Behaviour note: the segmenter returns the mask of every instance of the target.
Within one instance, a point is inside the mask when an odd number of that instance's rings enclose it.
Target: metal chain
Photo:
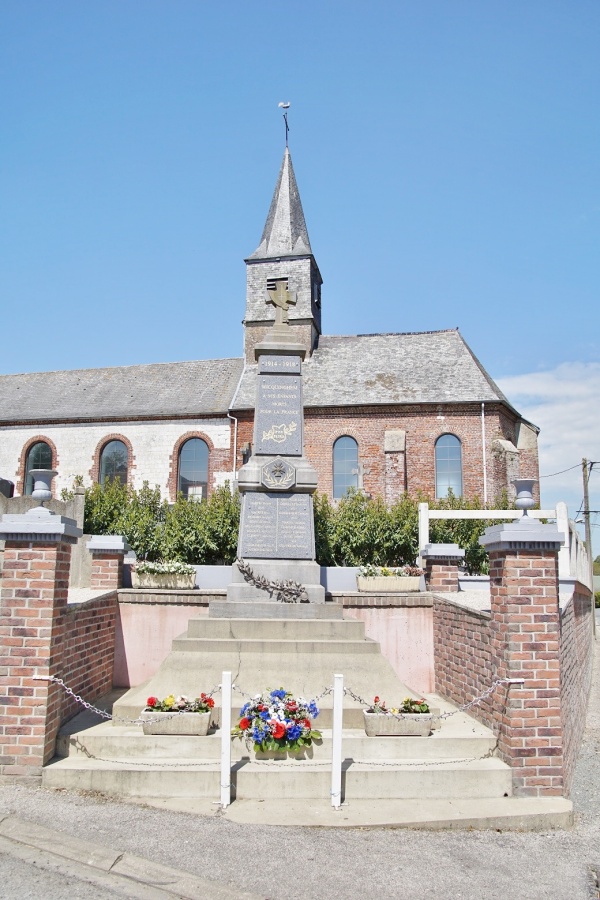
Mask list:
[[[508,684],[523,683],[523,679],[514,679],[502,678],[494,681],[491,686],[480,695],[453,710],[444,713],[436,714],[432,714],[436,720],[446,719],[460,712],[463,712],[479,704],[493,693],[497,687],[503,684]],[[373,703],[366,701],[354,692],[350,688],[344,687],[344,692],[361,705],[368,708],[372,707]],[[393,713],[389,711],[385,714],[397,719],[402,719],[411,713]]]
[[[138,718],[134,719],[119,717],[115,717],[110,713],[95,706],[84,700],[81,696],[77,694],[65,683],[63,679],[53,676],[35,676],[35,680],[45,680],[59,685],[69,695],[73,698],[86,709],[94,713],[107,720],[111,720],[115,723],[137,725],[146,723],[149,724],[161,721],[165,722],[165,716],[172,718],[181,714],[184,710],[176,711],[172,713],[163,713],[155,718]],[[211,697],[216,693],[220,691],[221,686],[220,684],[213,687],[211,691],[206,694],[207,697]]]
[[[35,679],[48,681],[57,684],[69,695],[86,709],[107,720],[112,720],[116,723],[136,725],[164,720],[165,712],[155,719],[141,718],[134,719],[115,717],[110,713],[95,706],[86,701],[66,684],[63,679],[53,676],[35,676]],[[434,718],[440,720],[445,719],[478,705],[486,699],[501,685],[507,684],[523,683],[523,679],[515,679],[503,678],[496,680],[480,695],[453,710],[439,714],[435,714]],[[343,687],[344,694],[349,696],[363,707],[370,708],[373,704],[367,701],[348,687]],[[232,690],[246,698],[250,699],[254,696],[240,689],[236,684],[232,684]],[[314,698],[315,702],[332,693],[333,687],[326,687],[318,696]],[[205,696],[210,697],[221,690],[221,684],[215,685]],[[386,714],[398,719],[403,719],[409,714],[387,712]],[[177,711],[172,713],[166,713],[171,717],[180,715],[182,711]]]

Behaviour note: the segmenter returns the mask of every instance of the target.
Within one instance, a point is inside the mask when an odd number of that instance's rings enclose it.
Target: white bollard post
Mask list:
[[[343,674],[334,674],[333,699],[332,744],[331,796],[331,804],[334,809],[341,809],[341,782],[342,748],[343,702],[344,693],[343,686]]]
[[[425,502],[418,503],[418,552],[417,565],[422,567],[424,561],[421,555],[421,551],[429,542],[429,505]]]
[[[231,802],[231,716],[232,694],[232,679],[231,672],[222,672],[221,695],[221,756],[220,779],[220,800],[221,806],[224,810]]]

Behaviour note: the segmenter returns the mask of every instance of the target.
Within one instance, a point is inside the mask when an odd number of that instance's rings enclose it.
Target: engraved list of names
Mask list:
[[[266,493],[248,493],[244,497],[239,553],[244,558],[300,559],[312,559],[314,554],[312,497],[306,494],[284,494]]]

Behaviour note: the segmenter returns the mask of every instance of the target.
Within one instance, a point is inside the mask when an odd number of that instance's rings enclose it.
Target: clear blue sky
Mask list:
[[[2,312],[1,373],[241,355],[245,281],[244,260],[258,245],[282,155],[284,134],[278,100],[292,100],[290,145],[313,249],[322,272],[324,329],[328,334],[431,330],[457,326],[493,377],[499,380],[545,372],[545,401],[519,383],[510,397],[526,414],[541,404],[559,429],[552,385],[562,370],[575,393],[587,385],[596,409],[599,389],[600,87],[600,3],[596,0],[401,0],[213,3],[202,0],[52,0],[0,0],[0,293]],[[578,419],[578,435],[553,434],[570,465],[584,456],[600,460],[600,426],[590,434]],[[544,448],[541,466],[551,471],[561,453]]]

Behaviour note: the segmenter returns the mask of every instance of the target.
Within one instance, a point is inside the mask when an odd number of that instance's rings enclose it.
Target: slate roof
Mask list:
[[[313,255],[291,158],[288,148],[286,147],[280,171],[259,247],[250,257],[251,260],[296,256]]]
[[[200,415],[223,415],[229,410],[253,409],[255,402],[256,365],[247,367],[242,378],[243,359],[225,359],[0,376],[0,423],[30,422],[119,420],[138,417],[152,419]],[[318,348],[303,366],[304,404],[308,407],[331,407],[369,405],[469,402],[500,402],[512,409],[511,404],[469,349],[457,329],[435,332],[321,337]]]
[[[320,337],[318,348],[303,366],[303,383],[304,403],[306,407],[465,402],[501,402],[512,408],[510,403],[473,354],[457,329],[432,332]],[[245,409],[254,407],[256,366],[250,366],[245,372],[233,408]]]
[[[74,419],[92,421],[108,419],[176,417],[182,415],[226,414],[243,368],[243,359],[227,359],[154,364],[0,376],[0,422],[26,421],[31,422],[48,422]]]

